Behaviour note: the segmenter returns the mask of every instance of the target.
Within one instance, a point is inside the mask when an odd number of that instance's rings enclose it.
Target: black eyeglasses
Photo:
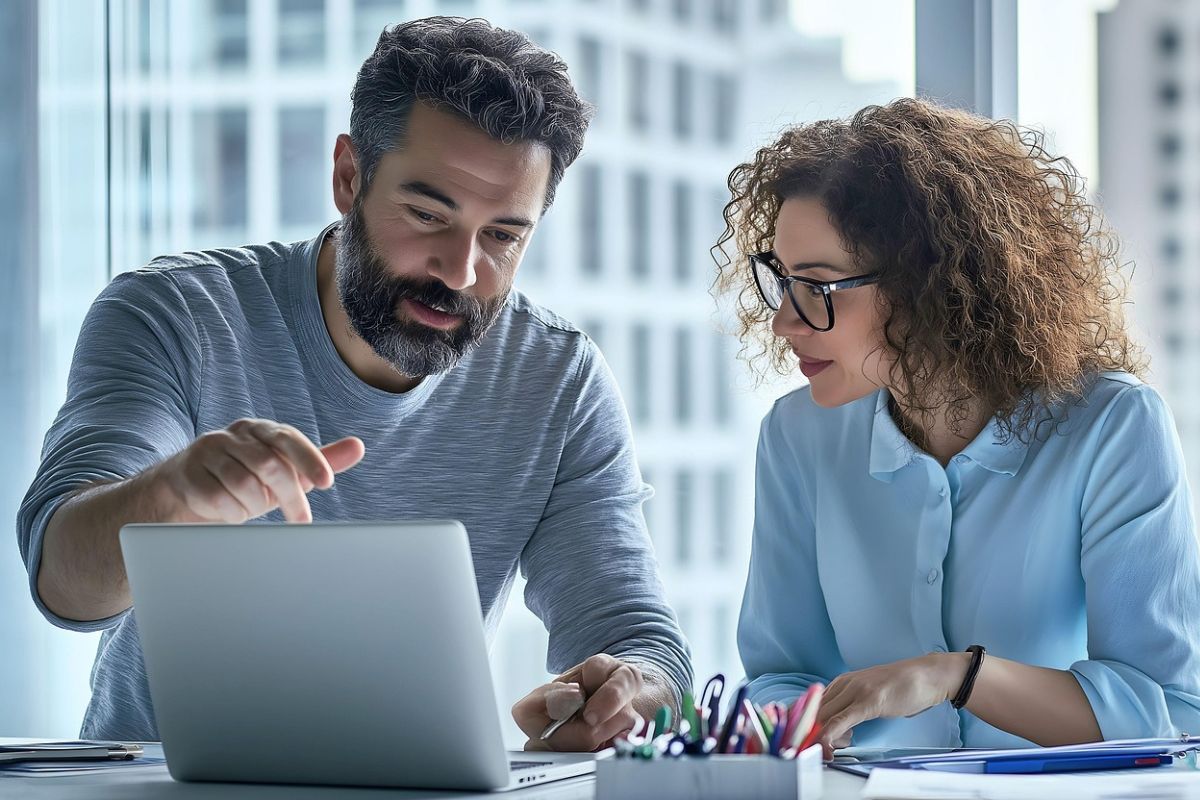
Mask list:
[[[779,311],[785,292],[800,318],[814,330],[822,332],[831,330],[834,324],[834,310],[831,297],[833,292],[876,283],[879,277],[876,272],[828,282],[788,275],[773,250],[749,256],[756,285],[765,304],[773,311]]]

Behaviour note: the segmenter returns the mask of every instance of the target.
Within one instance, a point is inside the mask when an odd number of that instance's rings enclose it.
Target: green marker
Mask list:
[[[690,692],[684,692],[682,700],[682,718],[688,722],[689,728],[689,738],[698,741],[702,741],[703,737],[696,711],[694,697]]]
[[[671,710],[669,706],[664,704],[660,707],[655,716],[655,732],[664,733],[670,730],[671,720]]]

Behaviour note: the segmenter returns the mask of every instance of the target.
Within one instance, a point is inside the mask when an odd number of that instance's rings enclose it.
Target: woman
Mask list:
[[[1082,181],[1067,161],[1049,157],[1037,136],[1011,125],[909,99],[864,109],[848,121],[831,120],[794,127],[732,172],[720,253],[731,239],[748,258],[722,260],[718,288],[737,293],[743,343],[784,374],[799,368],[810,384],[779,399],[761,425],[753,551],[739,627],[739,647],[755,701],[792,700],[814,680],[828,683],[820,716],[824,746],[899,745],[1010,747],[1200,732],[1200,574],[1188,485],[1173,421],[1159,394],[1139,380],[1145,365],[1123,319],[1124,287],[1115,239],[1083,196]]]

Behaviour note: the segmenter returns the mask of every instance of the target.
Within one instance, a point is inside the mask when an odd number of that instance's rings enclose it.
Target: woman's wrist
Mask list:
[[[945,653],[937,652],[928,655],[936,675],[935,681],[945,702],[952,701],[962,686],[965,680],[972,661],[972,654],[968,652],[951,652]]]

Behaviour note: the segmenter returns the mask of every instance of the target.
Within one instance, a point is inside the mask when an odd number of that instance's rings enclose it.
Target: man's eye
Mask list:
[[[494,230],[490,232],[493,238],[502,243],[507,244],[519,241],[519,237],[502,230]]]
[[[436,216],[417,208],[410,207],[410,212],[421,221],[425,223],[434,223],[440,221]]]

